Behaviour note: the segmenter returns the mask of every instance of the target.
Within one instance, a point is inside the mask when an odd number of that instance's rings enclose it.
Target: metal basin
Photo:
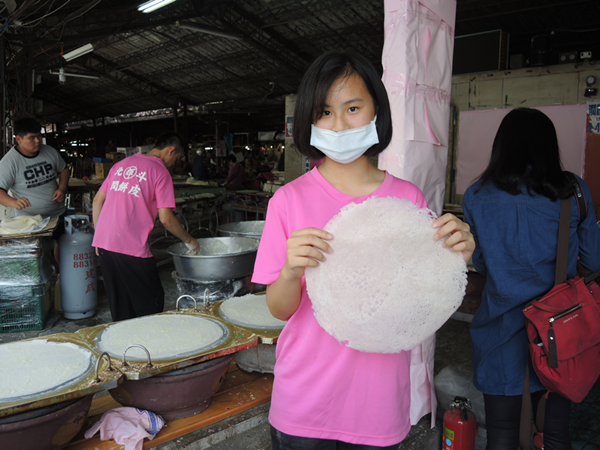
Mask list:
[[[110,395],[118,402],[124,406],[130,406],[142,409],[150,410],[160,415],[166,420],[171,420],[193,416],[203,411],[208,407],[213,396],[219,389],[230,364],[235,357],[235,353],[181,369],[141,380],[126,380],[116,388],[109,390]]]
[[[172,256],[177,273],[184,278],[200,281],[215,281],[237,279],[253,273],[259,240],[251,238],[239,237],[217,237],[211,238],[198,239],[201,248],[200,255],[185,255],[188,250],[183,242],[172,245],[167,249]]]
[[[93,395],[89,395],[80,399],[73,400],[4,418],[0,422],[0,449],[15,450],[61,450],[73,439],[83,426],[91,405]]]
[[[246,237],[260,239],[262,234],[265,223],[265,221],[244,221],[238,222],[224,224],[217,226],[217,231],[220,236],[241,237]]]

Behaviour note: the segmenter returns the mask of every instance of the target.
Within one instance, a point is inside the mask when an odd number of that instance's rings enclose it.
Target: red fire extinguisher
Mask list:
[[[457,396],[451,404],[449,409],[444,413],[443,424],[443,450],[475,450],[475,439],[477,432],[476,418],[471,408],[470,401],[466,398]]]

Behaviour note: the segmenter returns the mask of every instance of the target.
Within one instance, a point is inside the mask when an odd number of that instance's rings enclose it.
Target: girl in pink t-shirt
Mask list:
[[[287,322],[278,342],[272,402],[269,416],[273,449],[343,449],[396,448],[409,431],[410,384],[409,377],[410,352],[383,354],[361,352],[341,344],[320,327],[314,316],[304,279],[304,269],[326,263],[326,256],[335,246],[332,235],[321,228],[349,202],[360,203],[372,196],[405,198],[422,207],[426,206],[424,196],[417,187],[374,167],[368,159],[387,148],[392,136],[391,113],[386,91],[377,73],[368,60],[357,54],[327,52],[313,62],[301,81],[294,116],[294,142],[299,152],[313,160],[324,159],[321,165],[278,190],[270,202],[252,281],[267,285],[267,302],[272,315]],[[474,241],[468,226],[449,213],[434,221],[436,241],[450,234],[444,245],[453,251],[461,252],[467,262],[474,250]]]

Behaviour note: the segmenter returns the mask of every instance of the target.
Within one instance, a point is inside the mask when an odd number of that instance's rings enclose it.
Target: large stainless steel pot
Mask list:
[[[217,231],[220,236],[241,237],[246,237],[260,239],[262,234],[265,223],[265,221],[244,221],[238,222],[224,224],[217,226]]]
[[[181,277],[200,281],[215,281],[235,279],[250,275],[253,271],[259,242],[257,239],[241,237],[217,237],[211,238],[198,239],[201,250],[199,255],[185,255],[188,250],[184,243],[174,244],[167,249],[172,256],[176,271]]]

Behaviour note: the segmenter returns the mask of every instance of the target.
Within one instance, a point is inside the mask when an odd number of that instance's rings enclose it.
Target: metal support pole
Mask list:
[[[4,36],[0,36],[0,81],[2,88],[1,120],[2,140],[2,155],[6,154],[9,148],[9,142],[12,136],[9,136],[7,124],[7,118],[6,114],[7,102],[6,79],[6,60],[5,49],[6,41]]]

